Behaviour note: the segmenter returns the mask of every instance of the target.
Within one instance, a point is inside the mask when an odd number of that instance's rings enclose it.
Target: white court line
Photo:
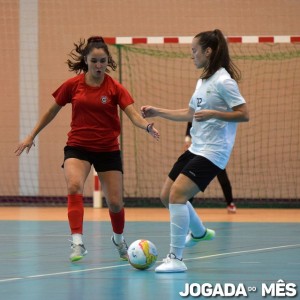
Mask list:
[[[273,250],[289,248],[293,248],[300,247],[300,244],[295,244],[293,245],[289,245],[273,247],[257,249],[250,250],[246,250],[233,252],[217,254],[200,257],[184,259],[184,261],[189,261],[203,259],[217,257],[233,255],[237,254],[250,253],[260,252],[269,250]]]
[[[67,234],[49,234],[45,235],[39,234],[22,234],[22,237],[29,237],[40,238],[57,237],[64,237],[68,238],[71,236]],[[0,237],[4,238],[7,237],[20,237],[20,234],[0,234]]]
[[[109,266],[105,267],[93,268],[81,270],[69,271],[53,273],[43,274],[33,275],[17,278],[0,279],[0,283],[3,282],[18,280],[24,279],[37,278],[46,277],[63,275],[70,274],[87,272],[94,271],[109,269],[119,268],[122,267],[126,267],[130,266],[129,264],[125,264],[123,265]]]
[[[6,282],[20,280],[25,278],[10,278],[6,279],[0,280],[0,282]]]
[[[112,269],[131,266],[128,264],[125,264],[121,265],[103,267],[93,268],[81,270],[69,271],[53,273],[44,274],[32,275],[23,277],[15,278],[0,279],[0,283],[3,282],[13,281],[25,279],[37,278],[55,276],[56,276],[79,273],[94,271],[100,271],[108,269]],[[293,248],[300,247],[300,244],[295,244],[293,245],[289,245],[273,247],[263,248],[259,249],[247,250],[231,252],[218,254],[209,255],[200,257],[183,259],[185,261],[202,260],[216,257],[220,257],[233,255],[247,253],[263,252],[264,251],[282,249]],[[158,263],[162,262],[163,261],[158,261]]]

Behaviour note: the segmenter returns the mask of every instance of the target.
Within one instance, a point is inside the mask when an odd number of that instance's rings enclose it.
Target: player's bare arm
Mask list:
[[[150,123],[146,121],[146,120],[142,118],[135,108],[133,104],[131,104],[126,107],[124,111],[128,117],[134,125],[145,130],[149,133],[156,139],[158,140],[159,138],[159,133],[154,127],[154,123]]]
[[[231,112],[223,112],[215,110],[203,110],[197,111],[194,115],[195,120],[201,122],[201,121],[205,121],[213,118],[229,122],[245,122],[249,121],[249,114],[247,104],[245,103],[232,108],[234,110]]]
[[[169,109],[159,108],[151,106],[142,106],[141,109],[142,116],[145,118],[154,117],[158,117],[156,116],[170,120],[177,121],[182,121],[186,122],[188,121],[192,121],[193,116],[194,114],[194,110],[189,107],[188,108],[172,110]]]

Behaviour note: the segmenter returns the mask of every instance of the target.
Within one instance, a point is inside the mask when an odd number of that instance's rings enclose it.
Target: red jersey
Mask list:
[[[123,110],[134,101],[128,91],[118,82],[106,74],[103,82],[100,87],[91,87],[85,83],[85,74],[80,74],[66,81],[52,94],[57,104],[63,106],[68,103],[72,103],[72,116],[71,129],[68,135],[67,145],[77,147],[83,148],[88,151],[99,152],[107,152],[119,150],[119,143],[118,138],[120,134],[120,121],[118,113],[118,105]]]

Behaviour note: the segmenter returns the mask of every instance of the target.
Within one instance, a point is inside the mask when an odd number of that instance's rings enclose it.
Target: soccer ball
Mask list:
[[[149,268],[153,266],[157,260],[157,256],[158,256],[156,247],[152,242],[148,240],[144,240],[140,239],[135,241],[129,246],[128,251],[128,259],[130,264],[135,268],[140,270],[144,270]]]

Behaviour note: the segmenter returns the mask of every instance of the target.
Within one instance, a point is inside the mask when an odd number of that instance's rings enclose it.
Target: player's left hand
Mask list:
[[[156,117],[157,115],[157,108],[152,106],[142,106],[141,109],[141,114],[143,118]]]
[[[209,119],[214,118],[215,115],[215,111],[213,110],[201,110],[196,112],[195,111],[194,118],[197,122],[199,122],[209,120]]]

